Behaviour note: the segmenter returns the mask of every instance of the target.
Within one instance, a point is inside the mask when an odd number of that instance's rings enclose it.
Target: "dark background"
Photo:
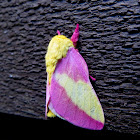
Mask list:
[[[140,95],[139,97],[140,89],[140,40],[140,2],[137,0],[93,0],[89,1],[79,0],[63,0],[59,1],[51,0],[0,0],[0,113],[0,120],[5,120],[6,122],[10,120],[38,120],[43,124],[50,127],[51,125],[55,128],[75,130],[78,130],[92,134],[108,134],[112,135],[131,134],[135,135],[140,134],[139,128],[140,126]],[[60,33],[70,38],[78,22],[80,26],[80,36],[77,48],[87,63],[90,75],[96,78],[96,82],[93,85],[102,105],[105,115],[105,126],[103,130],[99,132],[95,131],[90,131],[76,127],[62,120],[58,119],[44,121],[45,107],[45,94],[46,80],[45,55],[48,44],[51,38],[55,35],[57,30],[60,30]]]

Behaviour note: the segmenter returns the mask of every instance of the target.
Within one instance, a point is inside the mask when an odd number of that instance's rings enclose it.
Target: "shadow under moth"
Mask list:
[[[76,28],[70,40],[66,36],[62,35],[61,35],[59,31],[57,31],[58,35],[54,36],[51,40],[48,46],[47,52],[45,56],[46,69],[47,73],[46,99],[46,117],[53,117],[57,116],[77,126],[84,128],[95,130],[100,130],[103,128],[104,124],[104,115],[102,107],[98,98],[92,86],[89,78],[89,74],[87,65],[85,61],[76,48],[77,43],[79,35],[79,24],[77,24]],[[91,76],[90,76],[91,80],[96,80]]]

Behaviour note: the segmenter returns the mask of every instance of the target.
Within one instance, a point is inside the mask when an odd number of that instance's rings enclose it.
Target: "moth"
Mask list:
[[[79,24],[77,24],[74,32],[70,40],[66,36],[62,35],[61,35],[59,31],[57,31],[58,35],[54,36],[51,40],[48,46],[47,52],[45,56],[46,69],[47,75],[46,98],[46,112],[45,110],[46,117],[53,117],[57,116],[77,126],[93,130],[100,130],[103,128],[104,124],[104,115],[102,107],[98,98],[92,86],[89,78],[89,74],[87,65],[85,61],[76,48],[77,43],[79,36]],[[96,80],[94,78],[90,76],[92,80]]]

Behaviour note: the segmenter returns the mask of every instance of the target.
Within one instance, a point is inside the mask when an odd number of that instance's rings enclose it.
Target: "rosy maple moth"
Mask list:
[[[85,61],[78,51],[79,50],[75,49],[78,40],[79,34],[79,24],[77,24],[76,28],[71,38],[72,39],[69,39],[63,35],[61,35],[59,31],[57,31],[58,35],[54,36],[51,40],[48,46],[48,49],[45,58],[46,67],[47,75],[46,98],[46,117],[53,117],[57,116],[77,126],[84,128],[95,130],[100,130],[103,128],[104,124],[104,115],[102,107],[96,94],[90,82],[89,78],[89,74],[87,65]],[[90,76],[92,80],[96,80],[94,78]]]

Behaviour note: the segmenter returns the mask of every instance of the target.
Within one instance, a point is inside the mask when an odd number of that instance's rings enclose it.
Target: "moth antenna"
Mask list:
[[[79,24],[77,24],[74,32],[71,38],[72,43],[73,41],[74,47],[76,47],[79,36]]]
[[[58,35],[61,35],[59,30],[57,30]]]

